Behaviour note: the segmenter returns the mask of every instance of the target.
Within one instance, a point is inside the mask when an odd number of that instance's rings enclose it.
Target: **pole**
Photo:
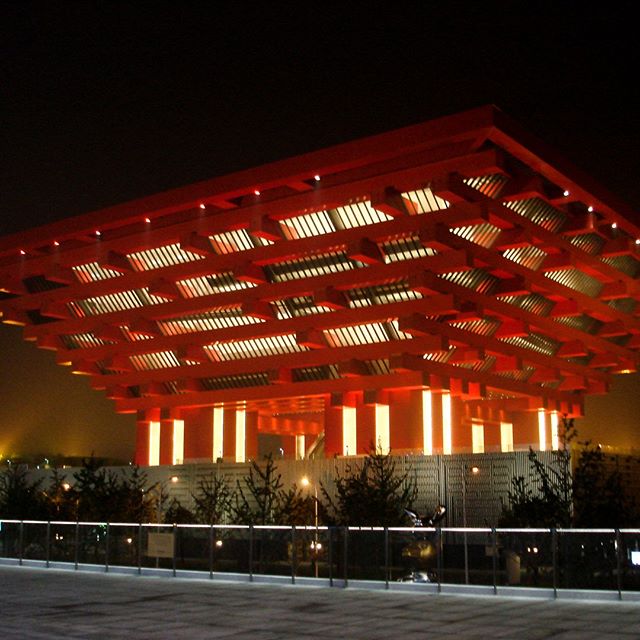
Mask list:
[[[314,481],[314,524],[315,528],[314,543],[313,555],[314,559],[314,568],[315,578],[318,578],[319,574],[318,567],[318,496],[317,485]]]
[[[469,583],[468,551],[467,531],[466,496],[466,486],[467,482],[466,473],[466,465],[463,470],[462,498],[463,502],[463,525],[464,531],[463,535],[464,541],[464,564],[465,584],[468,585]]]

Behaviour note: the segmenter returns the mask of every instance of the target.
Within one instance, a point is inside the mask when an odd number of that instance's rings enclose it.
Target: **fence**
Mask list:
[[[538,595],[557,597],[581,590],[591,596],[640,600],[640,530],[584,529],[394,528],[183,525],[0,520],[0,558],[3,563],[37,566],[140,573],[157,573],[253,581],[304,581],[345,587],[351,585],[385,588],[418,588],[432,592],[449,591],[458,585],[481,593]]]

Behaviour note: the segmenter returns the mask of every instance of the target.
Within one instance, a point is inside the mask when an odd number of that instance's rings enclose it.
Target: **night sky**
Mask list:
[[[595,10],[580,2],[422,2],[419,9],[404,3],[296,3],[187,3],[53,2],[4,2],[0,8],[0,236],[186,184],[493,102],[637,210],[640,206],[638,171],[640,89],[638,85],[637,33],[630,2],[607,3]],[[113,415],[110,403],[81,380],[53,364],[53,354],[21,343],[19,331],[1,326],[0,339],[0,454],[27,450],[132,457],[134,419]],[[629,395],[640,388],[636,378]]]

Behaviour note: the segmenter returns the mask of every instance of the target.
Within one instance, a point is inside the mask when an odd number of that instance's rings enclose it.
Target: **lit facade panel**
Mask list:
[[[244,459],[255,455],[259,433],[278,434],[288,455],[295,456],[297,442],[323,434],[326,455],[358,454],[377,439],[396,451],[434,453],[556,446],[558,414],[581,415],[584,394],[605,392],[612,373],[636,370],[640,345],[640,241],[635,213],[609,200],[598,187],[579,180],[551,153],[523,143],[516,127],[497,110],[485,108],[202,183],[154,199],[158,210],[139,202],[0,239],[0,308],[3,322],[25,325],[25,337],[45,348],[58,350],[58,361],[90,376],[92,385],[114,399],[117,411],[137,413],[140,431],[138,462],[176,460],[154,425],[177,424],[175,452],[183,445],[184,459]],[[43,237],[60,242],[55,252],[42,252]]]

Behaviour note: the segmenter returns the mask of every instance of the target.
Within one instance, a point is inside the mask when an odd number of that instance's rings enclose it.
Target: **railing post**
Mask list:
[[[497,556],[498,552],[497,543],[497,532],[494,526],[491,531],[492,533],[492,564],[493,586],[493,590],[495,596],[497,593]]]
[[[555,527],[551,529],[551,534],[552,556],[552,571],[553,587],[554,599],[557,599],[558,584],[557,579],[557,530]]]
[[[74,566],[75,570],[78,570],[79,562],[79,523],[80,522],[76,521],[75,532],[75,545],[74,562]]]
[[[329,574],[329,581],[330,587],[333,587],[333,531],[334,531],[333,527],[328,527],[328,552]]]
[[[620,530],[616,528],[615,532],[616,540],[616,558],[617,580],[618,599],[622,601],[622,540]]]
[[[138,559],[137,557],[138,563],[138,574],[141,575],[142,561],[142,523],[139,523],[138,530],[138,540],[137,551]]]
[[[51,524],[50,519],[48,522],[47,520],[46,539],[46,543],[45,541],[46,547],[46,567],[49,568],[50,566],[50,536]]]
[[[173,541],[172,550],[173,550],[172,557],[172,573],[173,577],[176,577],[176,558],[177,536],[177,527],[176,523],[173,523],[172,530],[172,543]]]
[[[441,592],[442,574],[443,565],[442,552],[442,530],[439,526],[436,531],[437,567],[437,590],[439,594]]]
[[[110,526],[108,522],[106,523],[105,544],[105,572],[108,573],[109,571],[109,558],[110,536]]]
[[[249,578],[252,583],[253,580],[253,523],[249,527]]]
[[[212,523],[209,530],[209,578],[212,579],[213,577],[214,549],[214,528]]]
[[[24,523],[21,519],[19,527],[19,565],[23,565],[23,556],[24,536]]]
[[[291,561],[291,580],[292,584],[295,584],[296,570],[297,551],[296,550],[296,529],[295,525],[292,525],[291,530],[291,546],[292,550]]]
[[[343,527],[344,534],[343,545],[344,565],[343,570],[344,588],[348,587],[348,532],[349,530],[347,526]]]
[[[389,534],[388,527],[384,527],[384,551],[385,573],[385,589],[389,589]]]

